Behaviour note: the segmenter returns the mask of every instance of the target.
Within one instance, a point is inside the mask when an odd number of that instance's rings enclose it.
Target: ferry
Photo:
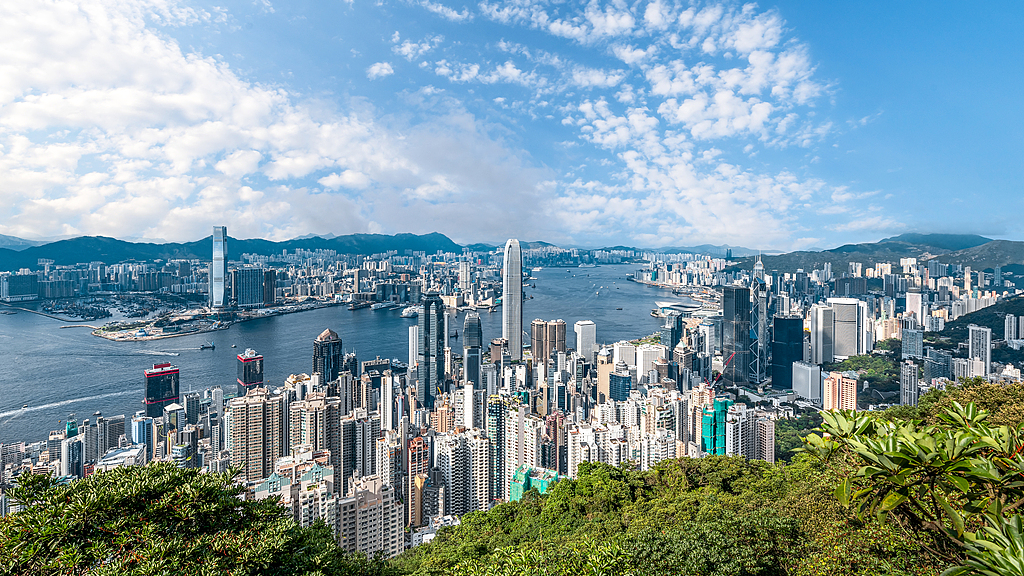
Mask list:
[[[371,305],[371,310],[375,310],[374,311],[378,310],[387,309],[391,307],[390,303],[382,302],[378,303],[375,303]]]
[[[597,266],[594,264],[581,264],[577,267],[580,268],[594,268]]]
[[[414,318],[418,317],[419,313],[418,307],[414,306],[404,308],[400,316],[403,318]]]

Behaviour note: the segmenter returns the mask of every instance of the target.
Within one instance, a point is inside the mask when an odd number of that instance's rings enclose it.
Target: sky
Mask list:
[[[232,237],[283,240],[308,234],[440,232],[461,243],[500,242],[510,237],[578,246],[690,246],[707,243],[780,250],[829,247],[913,232],[975,233],[1024,241],[1024,41],[1024,3],[868,2],[850,4],[801,0],[771,3],[638,1],[592,2],[465,0],[265,0],[209,3],[197,0],[29,0],[0,3],[0,233],[31,239],[94,235],[140,240],[192,241],[209,235],[212,225],[226,225]]]

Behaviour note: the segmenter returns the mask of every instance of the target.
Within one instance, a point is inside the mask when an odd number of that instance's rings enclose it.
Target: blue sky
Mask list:
[[[583,246],[732,244],[765,249],[795,249],[873,240],[907,231],[977,233],[1024,240],[1024,157],[1023,4],[1002,1],[967,8],[950,3],[861,3],[849,6],[807,1],[749,4],[726,2],[463,2],[459,0],[256,2],[53,0],[0,5],[0,233],[30,238],[90,234],[136,239],[194,240],[221,223],[236,237],[286,238],[312,233],[440,231],[461,242],[497,242],[512,236]]]

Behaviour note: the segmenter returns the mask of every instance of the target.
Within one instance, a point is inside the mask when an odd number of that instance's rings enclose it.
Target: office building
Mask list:
[[[246,349],[245,351],[237,355],[237,380],[236,397],[245,396],[249,390],[255,387],[260,387],[264,385],[264,377],[263,356],[258,354],[252,349]]]
[[[820,405],[822,398],[822,371],[819,365],[799,361],[792,364],[792,389],[798,396]]]
[[[593,321],[587,320],[581,320],[574,323],[574,330],[576,337],[575,350],[583,357],[587,363],[593,363],[597,349],[596,340],[596,325]]]
[[[209,273],[210,289],[210,303],[213,308],[223,308],[226,304],[226,272],[227,250],[227,226],[214,226],[212,239],[213,245],[211,269]]]
[[[562,320],[545,321],[540,319],[535,319],[531,324],[531,350],[534,366],[546,366],[553,353],[566,352],[566,323]]]
[[[682,315],[674,312],[669,312],[666,317],[661,332],[660,342],[670,351],[675,349],[685,335],[685,323]]]
[[[249,309],[254,308],[260,308],[265,305],[266,295],[264,288],[265,272],[262,268],[248,267],[232,270],[232,293],[237,307]]]
[[[983,372],[980,374],[973,374],[987,377],[991,371],[991,352],[992,332],[990,328],[972,324],[968,326],[969,332],[969,343],[968,359],[974,361],[980,361],[983,366]],[[972,372],[977,372],[977,370],[972,370]]]
[[[814,304],[810,310],[810,330],[811,362],[817,365],[834,362],[834,321],[832,308],[822,304]]]
[[[867,320],[867,314],[866,303],[850,298],[829,298],[827,301],[833,311],[833,355],[836,360],[844,360],[850,357],[869,353],[871,348],[869,341],[869,324]]]
[[[168,405],[179,401],[179,369],[168,363],[154,364],[153,368],[144,371],[146,380],[145,391],[146,415],[150,417],[158,417],[163,415],[164,408]]]
[[[482,385],[481,375],[482,359],[482,344],[483,340],[481,322],[479,313],[471,312],[466,315],[463,332],[463,349],[464,383],[472,383],[473,389],[481,389]]]
[[[723,359],[729,362],[725,368],[722,379],[725,386],[741,386],[749,383],[749,373],[751,361],[751,335],[750,290],[745,287],[733,285],[723,287]]]
[[[334,381],[342,371],[345,359],[342,340],[337,333],[330,329],[325,329],[314,341],[314,347],[312,361],[312,371],[313,375],[320,374],[320,383],[328,383]]]
[[[522,359],[523,312],[522,307],[523,294],[522,289],[523,276],[522,271],[522,255],[519,240],[510,238],[505,245],[503,268],[502,326],[502,337],[507,341],[509,353],[512,361],[518,361]]]
[[[415,368],[416,368],[418,361],[418,347],[419,343],[418,334],[419,334],[418,325],[413,325],[409,327],[408,336],[408,369],[410,374],[416,374]]]
[[[445,306],[438,293],[427,293],[423,301],[423,312],[418,315],[418,336],[417,359],[418,368],[417,391],[417,407],[432,410],[438,393],[444,382],[445,372],[444,351],[447,345],[447,335],[445,331]]]
[[[803,318],[796,316],[775,315],[773,323],[774,327],[772,345],[772,388],[779,390],[788,390],[793,389],[793,363],[803,361],[804,335]]]
[[[913,361],[908,360],[899,365],[901,369],[900,376],[900,404],[904,406],[916,406],[919,398],[919,392],[918,367]]]

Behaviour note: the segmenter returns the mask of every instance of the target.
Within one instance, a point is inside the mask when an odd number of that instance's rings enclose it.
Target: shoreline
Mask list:
[[[122,336],[125,331],[109,332],[105,331],[101,328],[95,328],[91,334],[112,342],[141,342],[158,340],[209,333],[229,329],[232,325],[260,319],[273,317],[338,306],[343,303],[337,302],[319,302],[314,305],[299,305],[304,307],[297,309],[286,309],[277,311],[273,313],[243,318],[221,323],[220,325],[185,332],[169,333],[141,336]],[[143,328],[132,328],[133,332]]]

